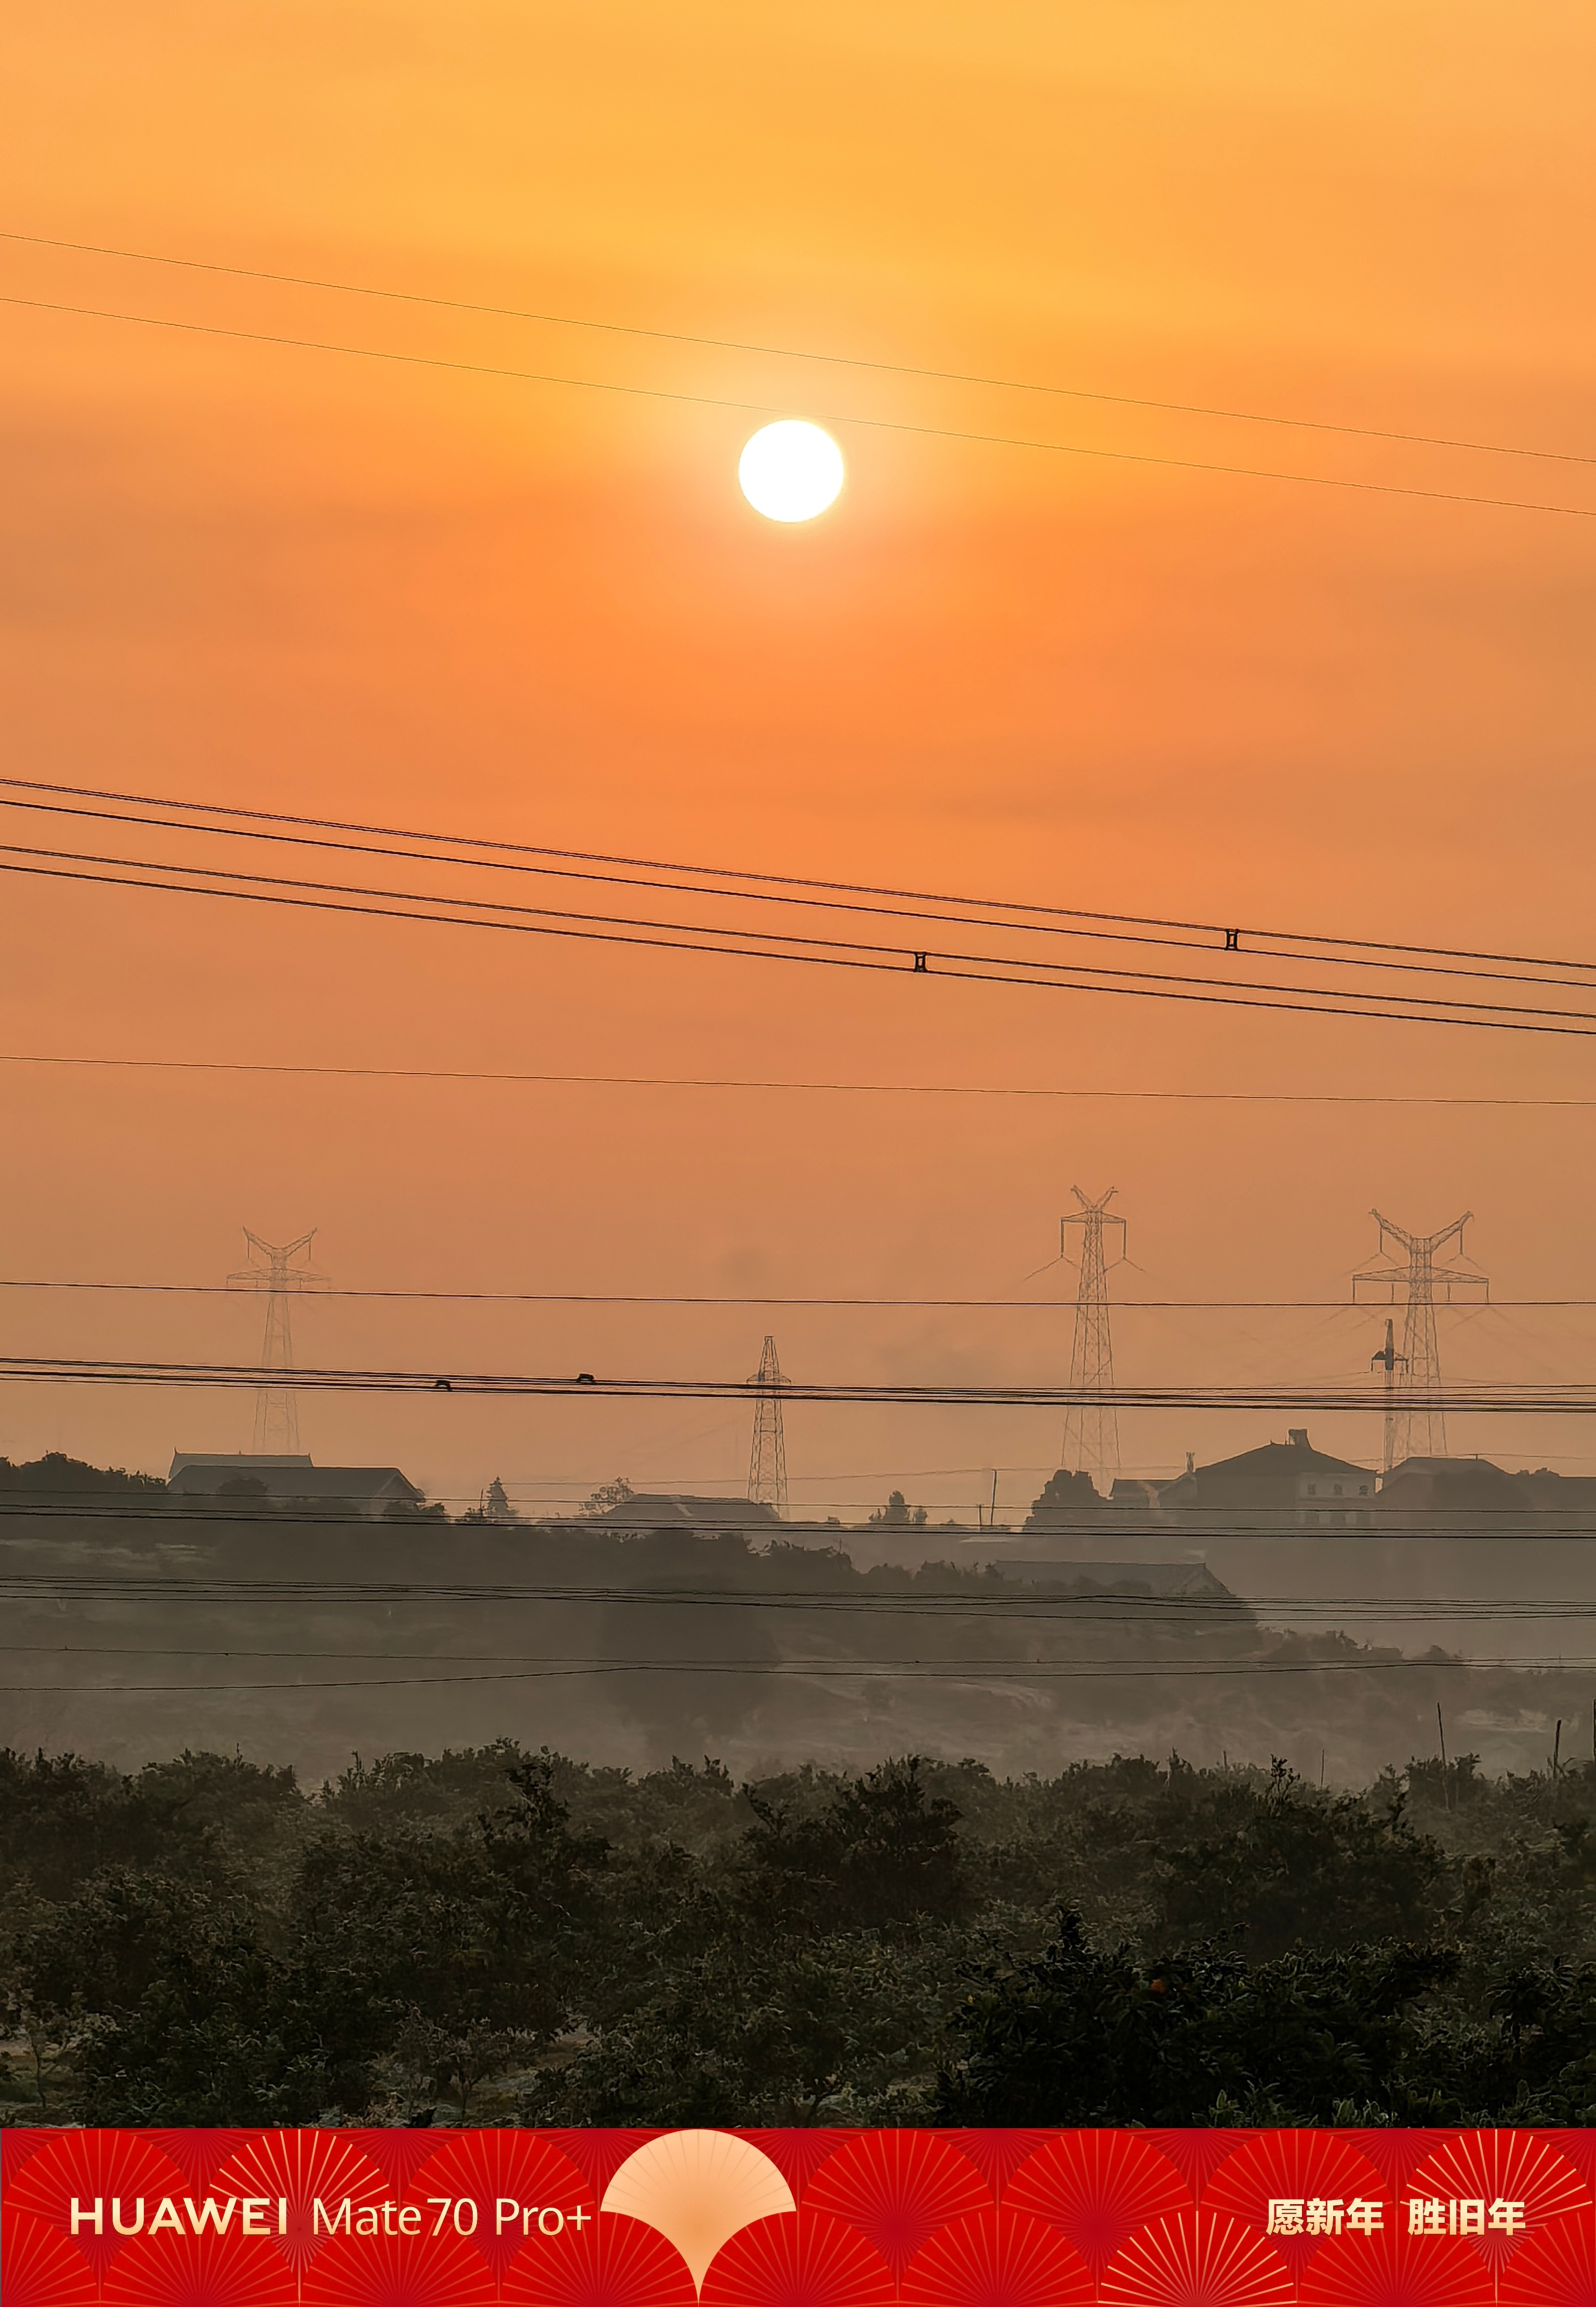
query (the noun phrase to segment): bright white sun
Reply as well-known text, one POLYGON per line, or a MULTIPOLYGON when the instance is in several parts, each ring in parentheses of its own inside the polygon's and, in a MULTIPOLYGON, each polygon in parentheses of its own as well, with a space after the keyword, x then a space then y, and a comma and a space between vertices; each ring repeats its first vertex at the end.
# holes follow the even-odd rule
POLYGON ((746 442, 738 467, 739 484, 750 505, 770 520, 797 524, 815 518, 833 503, 844 485, 844 463, 839 449, 827 433, 811 423, 785 419, 763 427, 746 442))

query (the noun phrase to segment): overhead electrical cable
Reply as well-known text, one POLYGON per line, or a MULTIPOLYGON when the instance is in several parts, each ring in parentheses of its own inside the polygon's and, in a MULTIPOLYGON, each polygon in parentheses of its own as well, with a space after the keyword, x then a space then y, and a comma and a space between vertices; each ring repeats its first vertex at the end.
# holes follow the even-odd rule
MULTIPOLYGON (((220 819, 270 827, 287 827, 493 853, 524 859, 627 868, 639 872, 673 874, 840 897, 873 897, 934 906, 980 908, 985 915, 1027 915, 1039 922, 1100 925, 1141 931, 1199 932, 1233 951, 1227 940, 1334 948, 1352 956, 1423 956, 1452 963, 1492 963, 1549 970, 1573 969, 1596 978, 1596 963, 1506 951, 1357 939, 1317 931, 1283 930, 1244 921, 1212 921, 1122 913, 960 892, 936 891, 776 873, 738 866, 687 862, 520 843, 456 830, 406 828, 211 802, 67 785, 0 775, 0 790, 120 802, 137 809, 182 811, 188 819, 220 819)), ((198 831, 223 832, 226 826, 195 824, 198 831)))
POLYGON ((577 1073, 451 1068, 362 1066, 280 1061, 0 1051, 0 1064, 96 1070, 235 1075, 247 1076, 517 1086, 612 1087, 759 1093, 974 1098, 1150 1103, 1375 1107, 1596 1111, 1594 1098, 1516 1095, 1115 1088, 1033 1085, 856 1082, 726 1076, 577 1073))
MULTIPOLYGON (((928 924, 993 929, 1023 935, 1077 937, 1103 942, 1206 952, 1241 950, 1225 940, 1244 937, 1276 958, 1346 967, 1596 992, 1596 964, 1454 952, 1437 960, 1409 957, 1441 949, 1353 940, 1301 932, 1134 920, 1008 901, 945 896, 889 905, 876 900, 888 893, 849 896, 811 893, 818 886, 792 881, 770 888, 725 885, 762 880, 766 877, 712 868, 644 863, 631 874, 537 861, 457 854, 242 825, 211 824, 85 808, 80 804, 14 799, 0 793, 0 805, 110 824, 228 839, 261 841, 442 868, 536 874, 590 884, 717 898, 734 903, 802 907, 928 924), (723 885, 664 879, 665 874, 711 875, 723 885), (983 913, 924 910, 931 904, 945 908, 981 905, 983 913), (1557 970, 1579 972, 1572 978, 1545 973, 1557 970), (1517 969, 1481 965, 1519 963, 1517 969)), ((4 845, 14 853, 130 865, 141 861, 4 845)), ((544 912, 491 898, 448 898, 446 902, 494 911, 544 912)), ((232 868, 167 864, 159 868, 254 880, 270 877, 235 874, 232 868)), ((397 836, 414 844, 452 836, 397 836)), ((738 931, 741 935, 767 938, 773 933, 738 931)), ((321 888, 295 879, 288 886, 321 888)))
POLYGON ((1596 456, 1575 452, 1118 393, 1049 382, 948 370, 809 347, 766 343, 444 296, 367 284, 0 229, 2 242, 273 285, 292 287, 425 308, 691 347, 802 362, 916 380, 1079 400, 1092 403, 1417 446, 1581 465, 1596 464, 1596 456))
MULTIPOLYGON (((305 881, 287 875, 243 871, 232 865, 189 865, 163 859, 149 871, 184 873, 184 889, 206 897, 281 897, 281 903, 334 901, 333 912, 371 912, 383 916, 493 930, 536 930, 554 937, 601 937, 619 944, 659 944, 658 931, 693 949, 759 960, 829 960, 838 966, 929 971, 937 961, 937 975, 1029 985, 1087 982, 1091 992, 1136 992, 1215 983, 1176 971, 1131 969, 1113 962, 1055 962, 1037 954, 1012 963, 1002 956, 926 946, 906 949, 850 939, 685 921, 657 921, 633 913, 590 913, 560 906, 522 905, 503 897, 436 896, 348 881, 305 881), (1045 978, 1025 978, 1030 968, 1047 972, 1045 978), (391 906, 409 906, 395 917, 391 906)), ((1557 1020, 1596 1030, 1596 1010, 1558 1010, 1515 1001, 1475 1001, 1465 994, 1391 993, 1359 988, 1355 1001, 1376 1001, 1377 1010, 1344 1009, 1344 1015, 1400 1015, 1403 1021, 1467 1025, 1498 1020, 1557 1020)), ((7 872, 52 872, 56 865, 111 865, 134 872, 146 867, 144 858, 111 858, 73 849, 31 849, 16 842, 0 842, 0 869, 7 872)), ((1266 979, 1245 982, 1254 994, 1318 994, 1327 990, 1266 979)), ((171 890, 172 883, 120 879, 120 886, 171 890)), ((68 873, 67 878, 118 881, 115 874, 68 873)), ((1567 981, 1533 977, 1532 984, 1558 989, 1567 981)), ((1596 995, 1596 981, 1583 981, 1579 989, 1596 995)))
MULTIPOLYGON (((1269 1384, 1195 1385, 1118 1385, 1111 1389, 1063 1385, 828 1383, 783 1378, 783 1402, 892 1406, 1065 1407, 1110 1401, 1120 1408, 1317 1410, 1384 1414, 1391 1397, 1385 1389, 1365 1385, 1269 1384)), ((692 1400, 750 1402, 759 1394, 758 1379, 605 1377, 587 1373, 549 1376, 445 1370, 295 1368, 290 1383, 298 1392, 423 1393, 604 1400, 692 1400)), ((0 1355, 0 1378, 39 1382, 259 1389, 264 1379, 259 1364, 0 1355)), ((1596 1413, 1596 1381, 1558 1383, 1450 1385, 1421 1397, 1431 1412, 1587 1415, 1596 1413)))
MULTIPOLYGON (((394 1301, 640 1308, 760 1308, 877 1310, 1020 1310, 1054 1314, 1074 1312, 1074 1298, 913 1297, 861 1294, 625 1292, 442 1290, 434 1288, 325 1286, 314 1289, 317 1300, 394 1301)), ((1219 1300, 1115 1299, 1114 1316, 1141 1312, 1259 1312, 1366 1313, 1386 1301, 1352 1299, 1219 1300)), ((227 1283, 24 1278, 0 1278, 0 1290, 238 1298, 239 1288, 227 1283)), ((1571 1297, 1526 1299, 1490 1299, 1470 1311, 1596 1309, 1596 1299, 1571 1297)))
POLYGON ((273 888, 216 887, 193 880, 166 881, 156 877, 161 870, 193 872, 189 867, 158 868, 137 874, 87 871, 76 867, 21 862, 15 854, 0 855, 0 870, 90 886, 146 890, 382 920, 551 937, 656 950, 900 974, 911 972, 948 982, 1103 994, 1279 1013, 1585 1038, 1596 1036, 1596 1013, 1534 1010, 1509 1005, 1455 1002, 1456 1015, 1422 997, 1412 997, 1404 1008, 1394 996, 1316 998, 1317 989, 1287 987, 1254 993, 1217 990, 1210 979, 1035 962, 976 966, 985 957, 845 946, 844 941, 794 938, 789 945, 742 942, 760 935, 753 931, 654 931, 649 924, 578 928, 573 922, 599 917, 528 921, 427 909, 421 902, 380 903, 341 895, 291 894, 295 887, 315 891, 328 885, 279 885, 273 888), (1026 974, 1034 966, 1052 973, 1044 977, 1026 974))
MULTIPOLYGON (((790 416, 790 408, 780 404, 400 351, 9 294, 0 296, 0 304, 22 310, 87 318, 191 336, 332 355, 382 364, 673 404, 716 408, 768 419, 790 416)), ((1137 467, 1178 470, 1225 477, 1248 477, 1327 490, 1582 519, 1596 519, 1596 508, 1346 476, 1320 475, 940 425, 838 411, 825 411, 815 420, 830 426, 974 445, 1001 447, 1137 467)))
MULTIPOLYGON (((1008 1583, 1002 1591, 828 1591, 807 1587, 784 1591, 687 1586, 444 1585, 422 1582, 348 1586, 338 1582, 113 1579, 73 1576, 28 1580, 0 1577, 0 1594, 19 1601, 200 1602, 208 1607, 273 1608, 279 1602, 365 1608, 413 1602, 432 1607, 635 1607, 984 1621, 1050 1626, 1065 1633, 1126 1619, 1191 1630, 1209 1619, 1222 1634, 1252 1635, 1251 1618, 1266 1610, 1275 1633, 1288 1618, 1335 1628, 1348 1618, 1429 1625, 1472 1619, 1506 1623, 1596 1617, 1596 1604, 1474 1598, 1421 1601, 1393 1598, 1216 1594, 1172 1597, 1096 1584, 1054 1591, 1008 1583)), ((0 1643, 0 1653, 64 1650, 87 1655, 366 1656, 384 1659, 430 1655, 407 1651, 352 1651, 325 1642, 316 1650, 253 1651, 232 1642, 197 1648, 144 1642, 134 1652, 107 1645, 0 1643)), ((1134 1584, 1136 1564, 1116 1567, 1127 1588, 1134 1584)))
POLYGON ((1012 1662, 851 1664, 845 1661, 583 1660, 465 1675, 376 1676, 304 1681, 52 1685, 0 1685, 0 1694, 88 1699, 106 1695, 275 1693, 306 1697, 323 1691, 435 1686, 560 1679, 613 1674, 686 1674, 826 1680, 889 1679, 970 1683, 1242 1677, 1396 1671, 1430 1675, 1439 1671, 1512 1668, 1523 1672, 1585 1671, 1596 1665, 1596 1656, 1540 1658, 1399 1657, 1351 1659, 1211 1661, 1077 1661, 1019 1664, 1012 1662))
MULTIPOLYGON (((1488 998, 1454 988, 1433 993, 1249 974, 1273 962, 1305 971, 1399 972, 1414 969, 1495 989, 1508 967, 1546 973, 1513 980, 1551 995, 1596 991, 1596 965, 1520 955, 1468 953, 1293 932, 1164 922, 905 891, 889 892, 791 879, 779 886, 804 905, 870 913, 862 898, 897 897, 897 912, 930 905, 982 909, 981 915, 914 913, 915 936, 951 922, 1000 939, 1051 933, 1167 946, 1171 931, 1198 931, 1214 939, 1208 970, 1146 969, 1110 956, 1078 961, 931 944, 899 946, 737 920, 734 908, 751 900, 768 905, 776 876, 622 860, 656 877, 648 890, 723 909, 705 919, 603 912, 466 893, 316 880, 231 864, 53 849, 15 843, 0 845, 0 870, 47 878, 458 927, 469 926, 621 945, 1014 985, 1273 1010, 1590 1037, 1596 1033, 1596 1009, 1488 998), (712 874, 722 886, 685 888, 682 877, 712 874)), ((262 817, 220 804, 167 803, 148 796, 93 794, 139 807, 194 811, 181 826, 199 837, 248 838, 245 825, 202 823, 199 819, 262 817)), ((356 830, 415 843, 465 840, 302 819, 318 834, 356 830)), ((406 862, 423 869, 461 870, 501 862, 405 852, 406 862)), ((0 789, 45 790, 37 781, 0 780, 0 789)))
MULTIPOLYGON (((884 958, 898 966, 916 955, 922 965, 938 961, 947 974, 963 965, 1000 957, 932 948, 905 948, 794 931, 532 906, 508 898, 431 894, 432 908, 416 912, 411 918, 450 918, 454 910, 472 919, 508 914, 509 922, 487 921, 485 926, 519 927, 527 922, 555 925, 553 933, 561 933, 559 924, 596 923, 598 928, 628 931, 659 930, 686 937, 723 939, 746 944, 751 955, 768 948, 796 948, 777 957, 804 958, 811 952, 884 958)), ((427 907, 430 893, 315 881, 295 876, 268 875, 233 867, 160 860, 148 866, 142 859, 0 843, 0 865, 10 870, 9 860, 46 860, 74 865, 107 865, 245 885, 202 890, 202 895, 244 895, 262 888, 309 892, 331 897, 375 900, 427 907)), ((1479 1002, 1456 994, 1388 993, 1360 989, 1359 999, 1413 1008, 1488 1009, 1506 1016, 1541 1016, 1583 1014, 1535 1008, 1526 1005, 1479 1002)), ((1472 982, 1525 983, 1551 990, 1575 990, 1596 994, 1596 978, 1504 977, 1499 972, 1445 970, 1439 965, 1386 964, 1336 956, 1334 965, 1403 971, 1422 968, 1431 974, 1463 975, 1472 982)), ((1112 963, 1069 963, 1028 954, 1023 961, 1004 965, 1050 972, 1050 975, 1096 976, 1107 974, 1171 983, 1207 982, 1165 973, 1130 971, 1112 963)), ((1060 931, 1025 923, 971 922, 951 916, 919 915, 920 923, 996 928, 1014 933, 1108 937, 1110 933, 1091 931, 1060 931)), ((822 901, 769 899, 762 893, 695 891, 687 894, 733 898, 734 901, 815 904, 822 901)), ((1311 992, 1317 989, 1261 982, 1260 992, 1311 992)), ((1134 936, 1113 941, 1168 947, 1178 941, 1134 936)), ((1317 963, 1326 957, 1310 954, 1275 956, 1273 957, 1317 963)), ((1188 941, 1186 949, 1214 952, 1188 941)), ((433 865, 431 858, 411 862, 433 865)))
MULTIPOLYGON (((849 1554, 852 1547, 914 1537, 926 1540, 928 1564, 960 1568, 953 1554, 936 1555, 934 1545, 1011 1548, 1032 1535, 1014 1523, 965 1522, 954 1517, 917 1525, 880 1525, 858 1517, 862 1501, 851 1502, 852 1521, 821 1514, 826 1501, 795 1508, 778 1524, 765 1517, 741 1520, 717 1514, 713 1521, 674 1514, 663 1522, 650 1498, 678 1494, 638 1492, 635 1509, 592 1518, 579 1506, 562 1513, 555 1503, 530 1505, 511 1522, 448 1521, 428 1510, 382 1522, 385 1531, 467 1528, 478 1537, 485 1529, 504 1540, 550 1531, 563 1538, 625 1538, 660 1531, 748 1539, 763 1547, 792 1545, 814 1555, 849 1554)), ((0 1494, 0 1522, 155 1524, 166 1530, 239 1528, 270 1534, 278 1530, 319 1530, 331 1536, 370 1532, 369 1497, 319 1496, 313 1503, 286 1503, 219 1493, 157 1497, 147 1505, 121 1505, 59 1487, 47 1491, 8 1490, 0 1494)), ((1586 1544, 1596 1541, 1596 1522, 1581 1504, 1540 1508, 1523 1502, 1506 1506, 1446 1510, 1444 1515, 1406 1514, 1400 1506, 1369 1523, 1367 1503, 1356 1534, 1359 1546, 1371 1539, 1504 1539, 1586 1544)), ((1145 1509, 1113 1507, 1111 1525, 1094 1522, 1069 1528, 1069 1536, 1118 1543, 1126 1539, 1174 1541, 1185 1533, 1217 1542, 1297 1542, 1304 1535, 1345 1537, 1345 1528, 1290 1525, 1283 1531, 1234 1519, 1234 1509, 1190 1506, 1162 1510, 1152 1505, 1145 1509)), ((1053 1567, 1061 1578, 1098 1578, 1104 1565, 1025 1557, 1031 1568, 1053 1567)), ((488 1586, 460 1587, 457 1598, 527 1599, 545 1590, 488 1586)), ((1008 1552, 1000 1557, 971 1555, 961 1566, 975 1570, 1016 1558, 1008 1552)), ((1136 1579, 1140 1565, 1116 1562, 1108 1582, 1136 1579)), ((1240 1601, 1265 1606, 1269 1598, 1233 1597, 1218 1606, 1228 1610, 1240 1601)), ((1021 1588, 1005 1589, 1003 1608, 1012 1608, 1021 1588)), ((480 1505, 478 1498, 456 1497, 451 1503, 469 1508, 480 1505)), ((1334 1514, 1347 1502, 1320 1501, 1334 1514)), ((1384 1616, 1387 1604, 1377 1597, 1369 1606, 1384 1616)), ((130 1591, 124 1581, 114 1588, 118 1595, 130 1591)), ((1180 1598, 1179 1608, 1188 1612, 1190 1598, 1180 1598)), ((7 1544, 30 1544, 26 1535, 7 1544)), ((227 1592, 243 1591, 228 1581, 227 1592)), ((1290 1598, 1275 1598, 1283 1608, 1290 1598)))

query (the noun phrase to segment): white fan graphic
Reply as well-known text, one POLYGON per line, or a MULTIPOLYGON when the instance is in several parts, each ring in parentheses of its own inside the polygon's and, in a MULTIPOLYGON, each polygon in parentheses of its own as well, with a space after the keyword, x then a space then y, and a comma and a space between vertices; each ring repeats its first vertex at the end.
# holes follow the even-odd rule
POLYGON ((713 2260, 726 2242, 747 2226, 763 2218, 795 2212, 794 2193, 775 2163, 759 2148, 730 2133, 699 2129, 665 2134, 637 2149, 614 2174, 602 2199, 601 2210, 628 2216, 654 2228, 675 2247, 687 2265, 698 2292, 713 2260))

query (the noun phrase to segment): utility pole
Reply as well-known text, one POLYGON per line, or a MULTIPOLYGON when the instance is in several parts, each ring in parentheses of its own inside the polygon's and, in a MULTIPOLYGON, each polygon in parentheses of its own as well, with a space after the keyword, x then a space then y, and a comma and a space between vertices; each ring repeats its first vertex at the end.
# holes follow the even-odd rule
POLYGON ((770 1506, 783 1519, 789 1509, 781 1395, 783 1380, 774 1336, 766 1335, 759 1372, 751 1383, 758 1388, 751 1443, 747 1497, 751 1502, 770 1506))
POLYGON ((1399 1396, 1388 1396, 1386 1470, 1411 1456, 1446 1456, 1447 1447, 1445 1413, 1440 1407, 1441 1374, 1436 1313, 1437 1291, 1450 1306, 1454 1290, 1472 1289, 1489 1294, 1489 1277, 1454 1263, 1437 1265, 1437 1255, 1454 1244, 1456 1257, 1463 1257, 1463 1230, 1473 1215, 1468 1211, 1446 1227, 1427 1237, 1417 1236, 1387 1220, 1377 1209, 1370 1212, 1379 1230, 1377 1256, 1387 1262, 1353 1276, 1354 1300, 1360 1285, 1386 1288, 1393 1304, 1399 1286, 1406 1296, 1403 1359, 1407 1375, 1399 1396), (1406 1254, 1401 1261, 1390 1253, 1388 1242, 1406 1254))
POLYGON ((1071 1188, 1079 1208, 1060 1219, 1060 1256, 1065 1254, 1068 1226, 1081 1227, 1081 1244, 1069 1385, 1073 1393, 1099 1397, 1073 1402, 1067 1414, 1060 1462, 1066 1471, 1087 1472, 1101 1494, 1107 1495, 1119 1471, 1120 1449, 1116 1411, 1112 1398, 1113 1374, 1104 1237, 1105 1226, 1120 1228, 1118 1264, 1125 1257, 1128 1236, 1125 1220, 1106 1214, 1118 1188, 1111 1188, 1094 1201, 1075 1185, 1071 1188))
MULTIPOLYGON (((229 1287, 252 1290, 268 1296, 262 1365, 262 1373, 290 1373, 294 1368, 289 1303, 292 1294, 327 1284, 329 1278, 310 1265, 309 1256, 315 1229, 286 1246, 270 1245, 245 1228, 250 1262, 228 1276, 229 1287)), ((299 1449, 296 1397, 290 1385, 266 1382, 257 1390, 253 1449, 255 1455, 294 1455, 299 1449)))
POLYGON ((1407 1368, 1406 1357, 1395 1351, 1394 1341, 1394 1320, 1388 1316, 1386 1325, 1385 1344, 1371 1358, 1370 1368, 1382 1367, 1386 1373, 1386 1402, 1384 1428, 1383 1473, 1389 1474, 1396 1462, 1395 1452, 1397 1409, 1394 1389, 1394 1373, 1397 1367, 1407 1368))

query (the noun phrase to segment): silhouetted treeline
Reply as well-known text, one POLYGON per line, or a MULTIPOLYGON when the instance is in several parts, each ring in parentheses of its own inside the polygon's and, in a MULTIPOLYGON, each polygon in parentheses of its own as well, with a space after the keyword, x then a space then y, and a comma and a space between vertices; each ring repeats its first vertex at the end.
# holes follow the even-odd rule
POLYGON ((8 2120, 201 2124, 456 2119, 653 2124, 795 2122, 1584 2123, 1596 2116, 1596 1770, 1485 1781, 1472 1762, 1416 1763, 1355 1797, 1319 1792, 1291 1776, 1130 1760, 1002 1781, 981 1765, 892 1760, 856 1777, 807 1768, 741 1786, 714 1761, 639 1776, 499 1745, 356 1762, 313 1794, 288 1771, 198 1754, 127 1774, 76 1758, 0 1754, 0 1900, 10 2049, 1 2087, 8 2120))
POLYGON ((108 1497, 123 1498, 146 1505, 167 1499, 167 1483, 163 1478, 120 1469, 99 1469, 59 1452, 50 1452, 31 1462, 15 1462, 0 1456, 0 1505, 14 1509, 58 1506, 80 1500, 91 1503, 108 1497))

